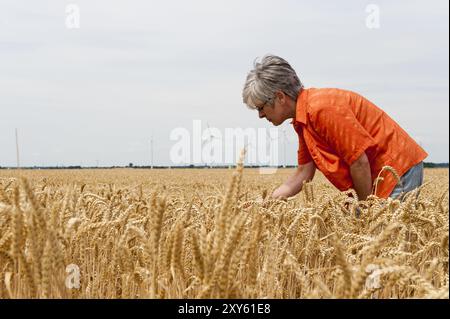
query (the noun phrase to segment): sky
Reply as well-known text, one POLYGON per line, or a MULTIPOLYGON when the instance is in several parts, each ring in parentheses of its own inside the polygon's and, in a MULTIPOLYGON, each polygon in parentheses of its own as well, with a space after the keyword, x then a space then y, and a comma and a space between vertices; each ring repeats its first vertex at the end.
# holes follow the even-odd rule
MULTIPOLYGON (((193 133, 194 121, 201 121, 203 132, 209 134, 208 127, 222 133, 228 128, 271 129, 272 125, 242 104, 242 90, 246 76, 256 58, 269 53, 278 55, 288 60, 306 87, 335 87, 358 92, 381 108, 428 152, 427 162, 449 162, 449 5, 447 0, 370 1, 354 0, 338 1, 202 1, 183 1, 41 0, 37 1, 1 0, 0 9, 0 166, 16 166, 15 127, 18 131, 20 165, 25 166, 80 165, 84 166, 137 165, 174 165, 170 154, 176 142, 170 139, 171 133, 181 128, 193 133)), ((298 138, 287 120, 279 129, 278 146, 280 163, 296 164, 298 138)))

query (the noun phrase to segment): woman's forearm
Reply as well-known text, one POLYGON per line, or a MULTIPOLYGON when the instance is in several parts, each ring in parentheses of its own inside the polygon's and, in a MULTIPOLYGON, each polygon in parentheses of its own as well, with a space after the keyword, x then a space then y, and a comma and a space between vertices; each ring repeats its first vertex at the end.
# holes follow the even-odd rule
POLYGON ((305 174, 304 175, 301 171, 293 174, 294 175, 289 176, 287 180, 273 192, 272 197, 273 198, 287 198, 295 195, 301 191, 303 183, 307 178, 305 174))
POLYGON ((366 163, 358 165, 351 165, 350 170, 355 190, 358 196, 359 200, 366 200, 367 196, 371 194, 372 188, 371 170, 369 163, 366 163))

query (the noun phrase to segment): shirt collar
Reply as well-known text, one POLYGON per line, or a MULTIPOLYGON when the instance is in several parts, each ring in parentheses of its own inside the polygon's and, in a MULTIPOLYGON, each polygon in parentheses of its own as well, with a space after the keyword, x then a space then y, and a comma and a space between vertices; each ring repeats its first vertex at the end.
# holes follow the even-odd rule
POLYGON ((291 124, 295 124, 295 122, 298 122, 303 124, 306 125, 306 103, 308 95, 308 90, 306 89, 301 89, 298 96, 296 103, 296 114, 295 119, 291 120, 291 124))

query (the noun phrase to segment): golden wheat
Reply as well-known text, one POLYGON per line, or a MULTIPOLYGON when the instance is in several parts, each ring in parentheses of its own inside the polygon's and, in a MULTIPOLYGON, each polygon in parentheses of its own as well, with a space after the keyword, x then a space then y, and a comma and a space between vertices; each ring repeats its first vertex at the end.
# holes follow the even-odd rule
MULTIPOLYGON (((319 173, 314 181, 303 184, 303 195, 285 200, 270 200, 268 190, 275 188, 293 170, 281 169, 273 176, 259 175, 257 170, 243 168, 243 153, 235 171, 217 169, 201 170, 146 170, 124 169, 115 170, 43 171, 0 170, 0 298, 448 298, 449 221, 448 216, 448 169, 425 169, 425 184, 401 200, 383 199, 373 195, 360 202, 355 191, 339 192, 319 173), (65 269, 74 264, 80 272, 73 278, 65 269), (68 285, 71 279, 80 277, 78 285, 68 285)), ((385 167, 399 181, 400 177, 394 169, 385 167)), ((375 195, 378 182, 383 179, 379 175, 374 184, 375 195)))

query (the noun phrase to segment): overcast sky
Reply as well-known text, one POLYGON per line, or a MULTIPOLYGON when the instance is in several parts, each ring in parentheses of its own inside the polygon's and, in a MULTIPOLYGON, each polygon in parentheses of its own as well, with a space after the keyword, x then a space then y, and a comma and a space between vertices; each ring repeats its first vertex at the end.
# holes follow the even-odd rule
MULTIPOLYGON (((305 87, 337 87, 358 92, 383 109, 429 153, 428 162, 449 162, 449 31, 448 1, 352 1, 125 1, 97 0, 49 1, 0 0, 0 166, 16 165, 15 128, 19 130, 21 165, 97 165, 126 165, 130 162, 139 165, 150 163, 150 136, 154 136, 154 165, 170 165, 169 152, 175 142, 169 140, 170 132, 179 126, 191 131, 194 119, 223 131, 227 128, 270 128, 270 124, 242 104, 241 92, 245 78, 255 58, 270 53, 285 57, 296 70, 305 87), (75 3, 80 10, 79 28, 67 28, 66 5, 75 3), (367 4, 376 4, 379 9, 379 28, 367 28, 367 4)), ((282 126, 287 132, 287 164, 296 163, 297 138, 288 121, 282 126)))

